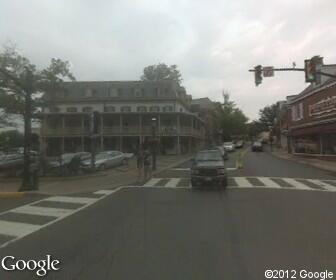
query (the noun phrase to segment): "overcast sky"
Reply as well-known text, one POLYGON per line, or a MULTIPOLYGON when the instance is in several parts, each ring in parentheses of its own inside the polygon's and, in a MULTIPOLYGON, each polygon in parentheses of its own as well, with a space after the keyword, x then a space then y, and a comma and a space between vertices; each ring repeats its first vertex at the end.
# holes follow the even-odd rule
POLYGON ((41 0, 37 1, 0 0, 0 41, 1 45, 10 40, 34 63, 41 67, 46 66, 52 57, 59 57, 72 62, 72 70, 78 80, 135 80, 139 78, 145 66, 162 62, 169 64, 177 64, 183 76, 183 84, 193 97, 209 97, 214 100, 221 100, 221 93, 223 89, 230 91, 231 97, 243 110, 251 120, 257 118, 259 109, 269 104, 283 99, 288 95, 299 93, 305 86, 303 72, 288 72, 276 73, 276 77, 264 79, 261 86, 255 87, 253 74, 247 71, 257 65, 291 66, 294 60, 298 67, 303 67, 303 60, 314 55, 322 55, 326 64, 336 63, 336 0, 231 0, 152 0, 59 0, 55 1, 41 0))

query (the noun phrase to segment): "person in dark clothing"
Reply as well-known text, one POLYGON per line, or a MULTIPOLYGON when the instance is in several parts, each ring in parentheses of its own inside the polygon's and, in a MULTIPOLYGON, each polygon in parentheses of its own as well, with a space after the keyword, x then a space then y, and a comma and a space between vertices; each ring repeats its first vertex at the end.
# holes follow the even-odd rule
POLYGON ((143 177, 144 163, 144 152, 142 146, 139 146, 139 148, 136 154, 138 175, 137 180, 138 182, 142 182, 143 177))

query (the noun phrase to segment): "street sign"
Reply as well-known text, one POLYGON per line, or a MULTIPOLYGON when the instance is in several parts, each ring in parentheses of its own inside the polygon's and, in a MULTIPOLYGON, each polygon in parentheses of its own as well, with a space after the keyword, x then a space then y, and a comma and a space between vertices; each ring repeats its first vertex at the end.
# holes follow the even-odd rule
POLYGON ((263 77, 273 77, 274 75, 274 68, 271 66, 266 66, 268 67, 263 67, 263 77))

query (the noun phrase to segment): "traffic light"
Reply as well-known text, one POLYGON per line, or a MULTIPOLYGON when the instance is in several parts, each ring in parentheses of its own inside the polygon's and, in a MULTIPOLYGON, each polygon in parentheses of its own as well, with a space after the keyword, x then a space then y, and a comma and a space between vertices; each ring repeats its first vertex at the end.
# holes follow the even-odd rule
POLYGON ((254 68, 255 70, 255 85, 257 86, 262 83, 262 67, 263 66, 259 65, 254 68))
POLYGON ((309 81, 311 83, 316 81, 316 66, 313 59, 307 59, 304 61, 305 69, 305 80, 308 84, 309 81))
POLYGON ((95 111, 91 113, 90 126, 90 130, 91 134, 96 135, 94 134, 98 134, 100 121, 100 113, 97 111, 95 111))
POLYGON ((317 82, 317 72, 319 69, 322 64, 323 66, 323 57, 317 56, 315 56, 310 59, 305 60, 304 62, 305 69, 304 67, 305 73, 305 81, 308 82, 317 82))

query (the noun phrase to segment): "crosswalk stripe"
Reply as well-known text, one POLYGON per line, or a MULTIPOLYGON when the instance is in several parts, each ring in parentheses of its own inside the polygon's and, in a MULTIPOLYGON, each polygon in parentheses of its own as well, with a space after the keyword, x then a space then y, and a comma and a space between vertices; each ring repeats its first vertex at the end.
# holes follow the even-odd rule
POLYGON ((171 178, 165 185, 165 187, 177 187, 178 184, 181 179, 182 178, 171 178))
POLYGON ((253 185, 244 177, 234 177, 232 178, 236 181, 237 185, 238 188, 243 187, 253 187, 253 185))
POLYGON ((257 179, 262 182, 265 186, 265 187, 276 188, 280 188, 282 187, 275 182, 269 178, 263 177, 258 177, 257 179))
POLYGON ((18 237, 22 237, 35 231, 41 227, 37 225, 23 223, 17 222, 12 222, 0 220, 0 234, 13 236, 18 237))
POLYGON ((103 195, 109 195, 115 192, 117 190, 113 189, 115 190, 101 190, 94 192, 94 194, 103 195))
POLYGON ((319 180, 313 179, 306 179, 309 181, 320 186, 321 187, 329 191, 335 192, 336 191, 336 187, 327 183, 323 181, 323 182, 319 180))
POLYGON ((20 207, 11 210, 10 212, 25 214, 37 215, 42 216, 62 217, 70 214, 74 211, 73 210, 67 209, 57 208, 45 207, 41 207, 29 205, 24 206, 20 207))
POLYGON ((150 187, 155 185, 163 178, 153 178, 149 180, 149 181, 142 186, 146 187, 150 187))
POLYGON ((307 190, 313 190, 313 189, 300 182, 297 181, 297 180, 290 178, 280 178, 285 181, 291 185, 298 189, 307 190))
POLYGON ((55 196, 47 198, 43 201, 48 201, 61 202, 70 203, 87 204, 93 203, 97 201, 97 198, 78 197, 59 196, 55 196))

